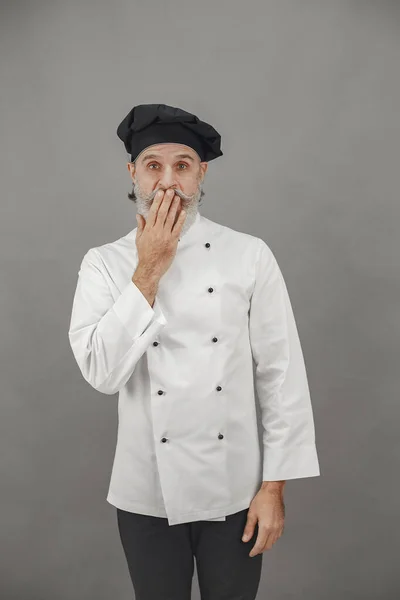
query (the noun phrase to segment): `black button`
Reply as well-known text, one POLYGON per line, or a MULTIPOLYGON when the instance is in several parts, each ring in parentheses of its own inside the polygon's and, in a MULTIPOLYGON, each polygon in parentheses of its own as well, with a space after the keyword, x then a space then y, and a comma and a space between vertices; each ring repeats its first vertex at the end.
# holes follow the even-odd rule
POLYGON ((210 247, 210 243, 206 243, 205 246, 205 247, 209 248, 210 247))
POLYGON ((164 443, 167 441, 167 438, 164 437, 160 440, 164 443))
POLYGON ((223 390, 222 389, 222 387, 221 386, 217 386, 216 390, 219 391, 223 390))
POLYGON ((217 342, 218 340, 218 338, 217 337, 213 337, 212 340, 213 342, 217 342))
POLYGON ((154 343, 153 341, 153 346, 158 346, 158 342, 156 340, 154 343))
POLYGON ((213 288, 211 286, 209 289, 208 287, 208 292, 212 293, 213 292, 213 288))
POLYGON ((221 434, 219 434, 218 437, 218 439, 222 439, 225 437, 221 434))
POLYGON ((164 392, 162 390, 158 390, 158 395, 162 395, 164 392))

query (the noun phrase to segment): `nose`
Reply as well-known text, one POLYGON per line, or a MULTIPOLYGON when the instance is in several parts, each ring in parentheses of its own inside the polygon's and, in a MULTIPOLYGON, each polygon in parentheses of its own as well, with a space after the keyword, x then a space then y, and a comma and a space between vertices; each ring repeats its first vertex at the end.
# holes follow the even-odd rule
POLYGON ((171 188, 175 188, 175 190, 178 186, 178 183, 176 179, 176 175, 171 167, 166 167, 159 181, 159 186, 163 189, 167 190, 171 188))

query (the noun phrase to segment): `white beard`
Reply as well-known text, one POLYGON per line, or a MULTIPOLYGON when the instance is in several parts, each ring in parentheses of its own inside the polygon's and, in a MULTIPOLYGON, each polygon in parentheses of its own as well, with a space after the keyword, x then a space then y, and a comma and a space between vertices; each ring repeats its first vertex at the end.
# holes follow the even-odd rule
MULTIPOLYGON (((186 213, 185 219, 180 234, 180 238, 184 236, 195 220, 198 212, 198 206, 202 191, 202 181, 198 186, 196 193, 191 196, 189 201, 181 198, 181 207, 185 209, 186 213)), ((133 190, 136 197, 137 213, 142 215, 146 221, 151 207, 152 201, 142 195, 140 187, 137 183, 134 183, 133 190)))

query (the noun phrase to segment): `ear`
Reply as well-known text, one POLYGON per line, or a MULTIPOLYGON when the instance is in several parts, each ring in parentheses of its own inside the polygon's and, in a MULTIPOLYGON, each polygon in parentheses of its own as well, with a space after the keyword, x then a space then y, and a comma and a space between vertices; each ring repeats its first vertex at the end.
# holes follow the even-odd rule
POLYGON ((130 172, 132 178, 134 176, 135 172, 135 167, 136 167, 134 163, 128 162, 127 163, 127 167, 129 172, 130 172))
POLYGON ((202 171, 203 178, 204 178, 208 168, 208 162, 201 162, 200 165, 200 167, 202 171))

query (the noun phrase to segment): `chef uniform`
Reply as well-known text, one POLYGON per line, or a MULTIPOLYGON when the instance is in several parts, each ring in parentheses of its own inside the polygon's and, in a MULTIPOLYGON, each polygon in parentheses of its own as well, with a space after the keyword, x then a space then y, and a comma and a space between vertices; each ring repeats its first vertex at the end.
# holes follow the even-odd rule
MULTIPOLYGON (((122 538, 122 523, 138 530, 143 541, 143 523, 162 523, 163 532, 208 524, 208 529, 226 527, 236 519, 236 540, 241 540, 248 508, 263 482, 318 476, 320 472, 315 442, 313 415, 304 360, 287 288, 275 256, 264 240, 212 221, 198 212, 195 221, 179 240, 174 260, 159 282, 154 304, 150 304, 131 279, 138 262, 135 228, 117 240, 87 250, 80 265, 69 330, 71 348, 84 379, 97 391, 110 395, 118 394, 118 435, 107 501, 117 508, 122 538), (258 436, 255 391, 260 405, 263 433, 261 450, 258 436), (253 379, 253 361, 255 368, 255 387, 253 379)), ((190 145, 205 162, 222 155, 219 135, 213 127, 180 109, 163 104, 134 106, 116 130, 132 160, 150 145, 171 142, 190 145)), ((143 564, 135 568, 144 549, 128 550, 133 538, 126 533, 123 542, 136 592, 151 594, 149 588, 153 563, 145 577, 143 564)), ((247 556, 256 539, 257 528, 249 546, 240 541, 242 560, 252 572, 253 592, 248 580, 241 579, 249 598, 254 598, 258 583, 262 553, 253 558, 247 556)), ((186 597, 191 567, 189 562, 187 581, 177 573, 172 596, 175 600, 186 597), (178 590, 179 585, 186 585, 185 592, 178 590)), ((192 527, 190 537, 192 550, 195 538, 192 527)))

